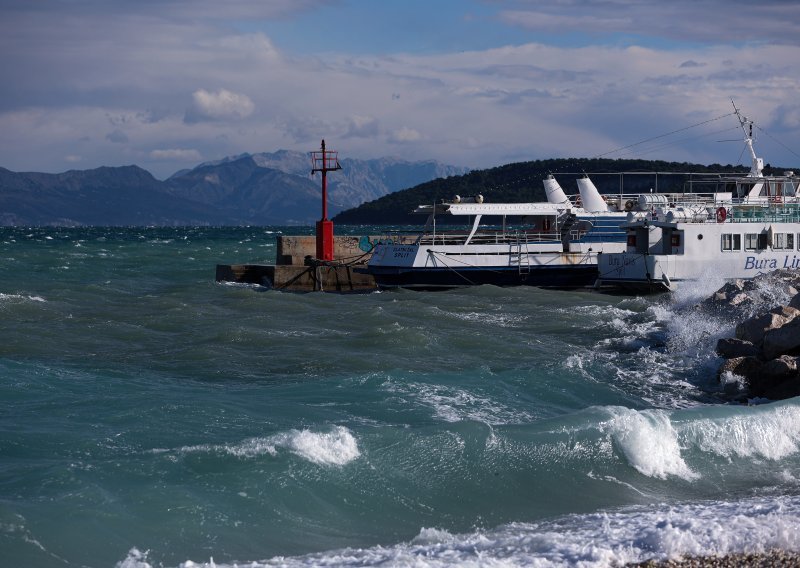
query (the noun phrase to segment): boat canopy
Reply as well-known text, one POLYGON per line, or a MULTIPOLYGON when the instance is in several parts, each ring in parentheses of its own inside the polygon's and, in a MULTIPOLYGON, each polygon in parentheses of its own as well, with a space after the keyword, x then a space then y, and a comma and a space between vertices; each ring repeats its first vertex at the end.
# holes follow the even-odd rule
MULTIPOLYGON (((435 214, 441 214, 458 216, 487 215, 509 216, 518 215, 524 216, 549 215, 557 216, 568 210, 572 206, 548 203, 441 203, 435 205, 435 214)), ((434 214, 434 205, 420 205, 412 212, 420 214, 434 214)))

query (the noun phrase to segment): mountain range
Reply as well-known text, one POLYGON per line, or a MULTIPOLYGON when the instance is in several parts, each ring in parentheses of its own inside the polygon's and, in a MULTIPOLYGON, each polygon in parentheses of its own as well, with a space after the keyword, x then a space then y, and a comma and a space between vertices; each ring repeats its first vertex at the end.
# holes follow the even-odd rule
MULTIPOLYGON (((244 154, 201 164, 192 169, 180 171, 162 182, 138 166, 104 167, 88 170, 74 170, 58 174, 14 172, 0 167, 0 225, 49 225, 70 226, 93 225, 274 225, 311 224, 321 216, 321 176, 310 176, 311 162, 307 153, 282 150, 272 153, 244 154)), ((438 178, 464 174, 467 169, 444 165, 434 161, 410 162, 392 158, 361 160, 348 158, 340 161, 342 169, 328 174, 328 204, 329 216, 367 201, 438 178)))

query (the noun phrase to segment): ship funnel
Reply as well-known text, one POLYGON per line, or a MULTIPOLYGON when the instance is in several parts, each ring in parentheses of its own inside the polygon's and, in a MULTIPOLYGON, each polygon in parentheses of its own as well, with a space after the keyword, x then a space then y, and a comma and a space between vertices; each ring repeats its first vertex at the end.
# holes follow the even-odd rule
POLYGON ((552 175, 548 175, 543 181, 545 191, 548 203, 555 204, 568 204, 570 203, 568 198, 559 184, 552 175))
POLYGON ((608 206, 591 180, 586 176, 577 180, 578 186, 583 208, 587 211, 592 212, 603 212, 608 211, 608 206))

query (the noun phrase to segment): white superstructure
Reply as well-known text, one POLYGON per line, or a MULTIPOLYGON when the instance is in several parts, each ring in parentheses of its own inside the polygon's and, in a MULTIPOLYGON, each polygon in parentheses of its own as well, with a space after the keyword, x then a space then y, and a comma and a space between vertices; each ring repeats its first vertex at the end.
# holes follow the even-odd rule
POLYGON ((697 280, 707 275, 726 279, 751 278, 759 274, 782 268, 800 269, 800 179, 792 171, 780 176, 763 176, 764 161, 754 153, 752 140, 752 123, 735 109, 745 133, 745 142, 753 161, 748 175, 737 177, 721 177, 712 181, 725 191, 716 194, 722 198, 713 205, 680 208, 665 204, 644 218, 631 217, 622 227, 627 232, 626 251, 599 255, 597 286, 610 286, 643 290, 675 290, 682 281, 697 280), (660 241, 655 248, 650 238, 655 227, 660 231, 660 241))

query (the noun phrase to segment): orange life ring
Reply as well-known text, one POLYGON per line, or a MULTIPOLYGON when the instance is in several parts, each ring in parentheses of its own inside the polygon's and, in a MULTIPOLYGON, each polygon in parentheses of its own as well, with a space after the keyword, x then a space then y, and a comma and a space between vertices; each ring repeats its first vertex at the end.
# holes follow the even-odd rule
POLYGON ((727 212, 725 208, 726 207, 719 207, 716 212, 716 219, 718 223, 722 223, 725 222, 727 216, 727 212))

